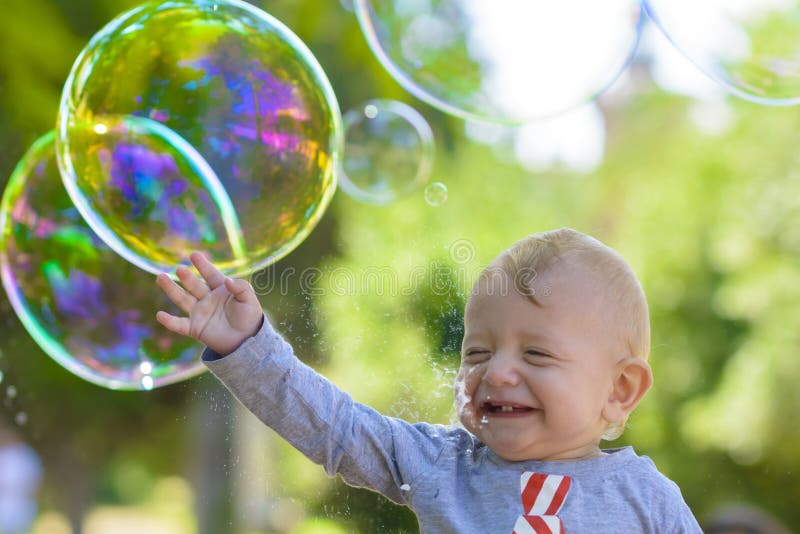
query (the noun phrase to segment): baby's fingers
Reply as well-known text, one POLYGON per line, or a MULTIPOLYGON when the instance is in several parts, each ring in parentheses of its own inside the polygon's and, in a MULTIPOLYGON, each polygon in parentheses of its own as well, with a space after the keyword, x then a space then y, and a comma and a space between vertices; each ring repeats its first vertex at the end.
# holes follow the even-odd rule
POLYGON ((236 301, 244 303, 252 304, 256 306, 261 306, 250 283, 245 280, 226 278, 225 281, 225 287, 232 295, 236 301))
POLYGON ((190 321, 188 318, 175 316, 163 311, 158 311, 156 315, 157 321, 170 330, 181 335, 188 336, 190 332, 190 321))
POLYGON ((185 267, 178 267, 176 273, 181 283, 190 296, 197 300, 204 298, 209 292, 209 286, 202 280, 185 267))
POLYGON ((205 280, 211 290, 215 289, 224 283, 226 278, 210 261, 205 255, 199 252, 194 252, 189 256, 192 263, 205 280))
POLYGON ((184 312, 189 313, 196 301, 196 299, 173 281, 168 275, 162 273, 157 276, 156 283, 173 303, 177 305, 184 312))

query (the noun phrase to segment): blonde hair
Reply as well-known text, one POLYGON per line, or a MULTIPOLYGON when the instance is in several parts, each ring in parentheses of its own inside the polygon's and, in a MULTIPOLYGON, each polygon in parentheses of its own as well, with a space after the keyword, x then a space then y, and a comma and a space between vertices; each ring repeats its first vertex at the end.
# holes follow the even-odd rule
MULTIPOLYGON (((548 288, 538 283, 538 278, 555 264, 561 262, 585 268, 604 284, 604 310, 609 312, 604 318, 609 324, 622 326, 613 329, 619 337, 625 352, 620 357, 637 357, 647 360, 650 350, 650 330, 648 304, 641 285, 628 263, 614 250, 594 238, 569 228, 564 228, 527 236, 500 254, 482 273, 482 277, 491 276, 498 268, 512 278, 515 288, 537 305, 541 305, 540 298, 546 298, 548 288)), ((617 423, 610 423, 601 438, 612 441, 621 435, 625 426, 625 420, 617 423)))

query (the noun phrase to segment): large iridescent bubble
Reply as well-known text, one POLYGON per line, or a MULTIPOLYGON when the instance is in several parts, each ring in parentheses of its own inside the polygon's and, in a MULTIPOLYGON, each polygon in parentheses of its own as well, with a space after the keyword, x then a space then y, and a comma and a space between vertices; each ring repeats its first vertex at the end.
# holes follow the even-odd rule
POLYGON ((383 65, 405 89, 437 108, 460 117, 506 123, 520 123, 562 112, 594 98, 610 85, 624 69, 635 51, 640 32, 641 10, 638 0, 566 0, 558 2, 537 2, 529 0, 505 0, 498 2, 475 0, 356 0, 356 11, 360 25, 371 48, 383 65))
POLYGON ((800 6, 795 0, 744 0, 733 2, 725 0, 646 0, 646 8, 649 15, 679 50, 709 76, 740 97, 763 104, 782 105, 794 105, 800 103, 800 6))
POLYGON ((75 63, 64 88, 58 121, 58 158, 67 192, 91 227, 120 255, 150 272, 171 271, 194 250, 205 250, 224 273, 242 276, 282 257, 302 242, 324 213, 335 189, 335 169, 343 141, 338 104, 324 72, 305 45, 281 23, 259 9, 238 0, 177 0, 149 3, 119 16, 93 37, 75 63))
POLYGON ((87 225, 65 191, 56 162, 53 132, 36 141, 16 167, 3 194, 0 210, 0 261, 2 281, 11 304, 25 327, 41 348, 66 369, 93 383, 113 389, 143 390, 168 384, 199 374, 204 368, 199 360, 201 346, 191 339, 171 333, 155 321, 155 314, 158 309, 172 309, 171 304, 154 283, 154 277, 115 254, 87 225))
POLYGON ((424 117, 411 107, 398 101, 375 99, 345 113, 344 117, 345 137, 345 149, 341 164, 340 187, 345 193, 363 202, 378 204, 388 204, 419 189, 427 183, 432 169, 434 154, 433 132, 424 117))

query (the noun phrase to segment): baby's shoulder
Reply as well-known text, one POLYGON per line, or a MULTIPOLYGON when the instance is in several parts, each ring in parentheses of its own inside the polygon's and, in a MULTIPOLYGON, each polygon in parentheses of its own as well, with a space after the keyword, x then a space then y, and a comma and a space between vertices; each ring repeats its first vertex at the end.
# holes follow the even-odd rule
POLYGON ((617 479, 623 490, 633 496, 652 503, 661 502, 668 506, 672 503, 683 503, 683 497, 678 485, 659 470, 654 462, 648 456, 635 454, 631 448, 629 454, 629 461, 619 466, 613 477, 617 479))
POLYGON ((632 506, 637 507, 641 513, 649 512, 654 525, 653 531, 701 532, 693 513, 687 504, 678 485, 658 469, 653 461, 648 456, 637 456, 635 461, 630 463, 623 475, 630 481, 624 491, 626 499, 632 506))

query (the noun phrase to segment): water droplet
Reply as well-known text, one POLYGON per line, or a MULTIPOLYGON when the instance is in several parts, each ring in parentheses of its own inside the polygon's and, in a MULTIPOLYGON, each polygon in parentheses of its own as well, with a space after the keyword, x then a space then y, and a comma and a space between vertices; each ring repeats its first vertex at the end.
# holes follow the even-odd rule
POLYGON ((10 399, 16 398, 18 392, 15 386, 9 386, 6 390, 6 394, 8 398, 12 398, 10 399))
POLYGON ((154 386, 154 382, 152 377, 150 376, 144 376, 141 381, 142 387, 145 390, 152 390, 154 386))
POLYGON ((401 490, 404 491, 410 491, 410 485, 406 484, 402 484, 400 487, 401 490))
POLYGON ((27 423, 28 419, 28 415, 24 412, 19 412, 15 417, 15 423, 20 426, 24 426, 27 423))
POLYGON ((374 119, 377 116, 379 112, 377 107, 373 104, 367 104, 364 109, 364 116, 370 119, 374 119))

